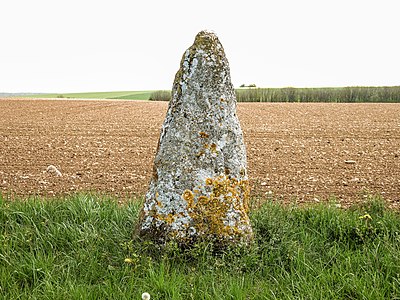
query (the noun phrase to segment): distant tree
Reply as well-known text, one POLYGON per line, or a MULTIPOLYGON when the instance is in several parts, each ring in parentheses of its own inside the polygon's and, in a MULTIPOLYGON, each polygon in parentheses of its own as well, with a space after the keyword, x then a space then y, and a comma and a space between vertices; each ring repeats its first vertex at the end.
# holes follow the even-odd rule
POLYGON ((255 88, 256 86, 257 85, 253 83, 253 84, 248 85, 249 88, 255 88))
POLYGON ((245 84, 242 84, 241 83, 240 88, 243 88, 247 86, 245 84))

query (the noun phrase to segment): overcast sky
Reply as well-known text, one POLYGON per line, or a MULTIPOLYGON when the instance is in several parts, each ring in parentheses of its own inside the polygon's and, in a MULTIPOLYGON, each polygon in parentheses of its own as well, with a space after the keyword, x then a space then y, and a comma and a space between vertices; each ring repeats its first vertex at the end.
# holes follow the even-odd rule
POLYGON ((73 92, 170 89, 183 52, 193 43, 195 35, 202 29, 213 30, 220 38, 230 63, 232 80, 235 86, 253 83, 261 87, 295 87, 373 85, 400 85, 400 21, 398 0, 273 0, 229 0, 107 0, 0 0, 0 92, 73 92))

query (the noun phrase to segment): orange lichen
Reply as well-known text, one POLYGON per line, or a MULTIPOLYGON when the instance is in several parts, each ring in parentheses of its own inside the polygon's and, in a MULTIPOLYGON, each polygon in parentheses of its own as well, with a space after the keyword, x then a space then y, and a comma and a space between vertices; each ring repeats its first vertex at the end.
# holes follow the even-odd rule
POLYGON ((248 236, 249 231, 243 231, 243 228, 249 226, 249 220, 247 215, 248 207, 249 186, 247 180, 239 181, 235 179, 223 176, 219 176, 215 178, 207 178, 205 182, 207 186, 212 186, 211 192, 208 196, 202 195, 194 199, 188 196, 189 194, 188 190, 185 191, 183 197, 187 202, 188 212, 193 221, 193 225, 199 236, 211 236, 220 239, 229 239, 232 237, 236 239, 242 237, 248 236), (238 217, 229 218, 229 212, 234 212, 238 217))
POLYGON ((200 137, 203 138, 207 138, 210 136, 208 134, 202 131, 203 132, 199 132, 200 137))
POLYGON ((182 198, 187 202, 188 206, 188 208, 193 208, 195 205, 194 201, 194 197, 193 193, 189 190, 185 190, 183 194, 182 193, 182 198))
POLYGON ((169 213, 170 214, 161 215, 163 214, 158 214, 156 218, 159 220, 163 221, 169 224, 172 224, 175 220, 177 216, 173 214, 169 213))
POLYGON ((192 191, 188 190, 185 190, 183 194, 182 195, 183 199, 187 201, 190 201, 194 199, 194 197, 192 191))
POLYGON ((202 150, 196 154, 196 157, 200 158, 202 155, 205 155, 205 151, 203 150, 202 150))
POLYGON ((209 202, 209 198, 205 196, 201 196, 198 198, 197 205, 205 205, 209 202))

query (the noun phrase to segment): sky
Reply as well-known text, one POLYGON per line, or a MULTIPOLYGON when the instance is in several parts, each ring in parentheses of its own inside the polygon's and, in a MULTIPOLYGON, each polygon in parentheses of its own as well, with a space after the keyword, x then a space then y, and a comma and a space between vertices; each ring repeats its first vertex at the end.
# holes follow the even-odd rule
POLYGON ((193 42, 196 34, 203 29, 214 30, 223 45, 230 64, 232 82, 237 87, 242 84, 254 84, 261 87, 387 86, 400 85, 399 0, 246 0, 140 0, 1 0, 0 5, 0 92, 52 92, 56 93, 79 92, 171 89, 183 53, 193 42))

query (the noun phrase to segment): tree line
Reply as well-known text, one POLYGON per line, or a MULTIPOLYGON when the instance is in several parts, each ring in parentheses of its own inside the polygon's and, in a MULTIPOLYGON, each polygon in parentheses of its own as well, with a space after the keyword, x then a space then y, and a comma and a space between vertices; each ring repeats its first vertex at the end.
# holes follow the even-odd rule
MULTIPOLYGON (((366 102, 393 103, 400 102, 400 86, 393 86, 391 87, 355 87, 329 88, 295 88, 291 87, 281 88, 242 88, 236 90, 237 102, 321 102, 344 103, 359 103, 366 102)), ((156 91, 151 94, 149 100, 169 101, 171 97, 171 91, 156 91)))

